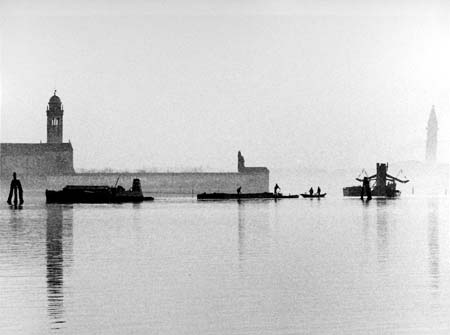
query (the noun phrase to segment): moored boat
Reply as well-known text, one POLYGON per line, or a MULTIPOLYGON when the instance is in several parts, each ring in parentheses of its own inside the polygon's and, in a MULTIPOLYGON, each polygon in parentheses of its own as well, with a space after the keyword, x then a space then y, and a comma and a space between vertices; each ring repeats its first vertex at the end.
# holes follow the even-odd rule
POLYGON ((241 194, 235 193, 205 193, 197 194, 197 200, 231 200, 236 199, 234 200, 249 199, 280 199, 295 198, 299 198, 299 195, 284 195, 280 193, 275 194, 268 192, 261 193, 239 193, 241 194))
POLYGON ((126 190, 121 186, 104 186, 82 185, 67 185, 61 191, 50 190, 46 190, 46 199, 47 203, 117 203, 150 201, 155 199, 152 197, 144 197, 141 187, 139 179, 134 179, 130 190, 126 190))

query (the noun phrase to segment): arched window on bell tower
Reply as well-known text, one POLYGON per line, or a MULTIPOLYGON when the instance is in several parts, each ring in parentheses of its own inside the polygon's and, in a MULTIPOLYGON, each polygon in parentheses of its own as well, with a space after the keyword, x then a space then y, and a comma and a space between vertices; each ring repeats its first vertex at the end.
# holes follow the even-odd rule
POLYGON ((62 104, 60 98, 56 94, 56 89, 53 96, 50 99, 47 108, 47 143, 63 143, 63 112, 62 104))

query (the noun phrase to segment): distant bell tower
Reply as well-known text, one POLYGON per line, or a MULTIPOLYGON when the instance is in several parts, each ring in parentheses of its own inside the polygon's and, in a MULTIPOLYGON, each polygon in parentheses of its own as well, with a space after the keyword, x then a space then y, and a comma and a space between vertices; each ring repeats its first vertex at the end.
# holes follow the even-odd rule
POLYGON ((436 114, 434 105, 433 105, 429 116, 427 130, 426 154, 426 161, 429 162, 435 162, 436 160, 437 146, 437 136, 438 126, 436 114))
POLYGON ((244 158, 241 153, 241 151, 238 151, 238 172, 244 172, 245 168, 245 162, 244 158))
POLYGON ((63 143, 63 112, 62 104, 60 98, 56 94, 56 89, 53 96, 50 99, 47 108, 47 143, 63 143))

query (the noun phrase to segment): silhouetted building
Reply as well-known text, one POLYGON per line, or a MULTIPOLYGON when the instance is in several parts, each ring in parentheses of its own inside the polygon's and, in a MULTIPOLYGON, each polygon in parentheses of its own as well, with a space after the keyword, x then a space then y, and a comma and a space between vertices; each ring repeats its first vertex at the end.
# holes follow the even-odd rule
POLYGON ((434 105, 433 105, 429 116, 427 130, 426 154, 426 161, 429 162, 435 162, 436 160, 437 146, 437 136, 438 126, 436 114, 434 105))
POLYGON ((73 162, 73 149, 71 143, 63 143, 63 107, 60 98, 56 95, 56 90, 54 94, 50 99, 47 108, 47 143, 1 143, 0 148, 0 172, 2 176, 11 176, 14 171, 20 176, 29 175, 66 175, 74 173, 73 162))

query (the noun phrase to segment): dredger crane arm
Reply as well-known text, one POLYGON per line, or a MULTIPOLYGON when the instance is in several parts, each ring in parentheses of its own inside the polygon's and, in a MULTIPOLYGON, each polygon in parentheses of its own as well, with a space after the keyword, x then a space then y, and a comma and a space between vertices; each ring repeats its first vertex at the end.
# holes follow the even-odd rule
POLYGON ((392 179, 393 180, 397 181, 401 183, 407 183, 410 181, 408 180, 402 180, 392 176, 388 174, 386 174, 387 177, 392 179))
MULTIPOLYGON (((370 180, 369 181, 374 179, 376 178, 376 174, 368 177, 366 177, 370 180)), ((359 178, 355 178, 357 181, 362 182, 363 182, 363 179, 359 178)))

